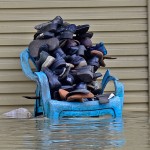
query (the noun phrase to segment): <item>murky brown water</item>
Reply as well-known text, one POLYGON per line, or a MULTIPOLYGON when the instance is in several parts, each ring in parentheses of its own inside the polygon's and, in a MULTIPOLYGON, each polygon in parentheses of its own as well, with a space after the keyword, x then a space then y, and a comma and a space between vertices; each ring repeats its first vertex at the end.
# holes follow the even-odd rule
POLYGON ((83 118, 85 119, 79 118, 63 119, 58 122, 53 122, 47 119, 42 118, 36 119, 0 119, 0 150, 50 150, 48 149, 57 150, 112 150, 116 149, 123 150, 150 150, 150 124, 148 124, 148 115, 141 113, 124 113, 123 120, 119 120, 107 118, 108 119, 102 118, 83 118))

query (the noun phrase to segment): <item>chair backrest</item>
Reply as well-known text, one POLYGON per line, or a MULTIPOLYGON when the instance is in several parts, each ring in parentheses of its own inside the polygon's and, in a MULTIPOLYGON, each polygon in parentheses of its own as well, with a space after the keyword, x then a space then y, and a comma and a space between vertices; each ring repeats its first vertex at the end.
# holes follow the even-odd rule
POLYGON ((32 80, 37 81, 37 77, 33 72, 30 65, 29 61, 30 59, 33 63, 35 65, 32 59, 29 54, 28 48, 27 48, 21 52, 20 55, 20 62, 22 70, 26 77, 27 77, 32 80))

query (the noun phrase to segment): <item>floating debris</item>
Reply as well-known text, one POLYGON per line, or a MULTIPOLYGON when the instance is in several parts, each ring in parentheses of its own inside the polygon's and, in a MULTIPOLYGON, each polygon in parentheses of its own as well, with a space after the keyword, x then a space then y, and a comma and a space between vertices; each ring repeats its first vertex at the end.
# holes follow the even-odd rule
POLYGON ((7 118, 32 118, 32 116, 31 112, 27 111, 29 110, 25 108, 17 108, 19 109, 15 109, 10 111, 3 114, 2 113, 2 117, 7 118))

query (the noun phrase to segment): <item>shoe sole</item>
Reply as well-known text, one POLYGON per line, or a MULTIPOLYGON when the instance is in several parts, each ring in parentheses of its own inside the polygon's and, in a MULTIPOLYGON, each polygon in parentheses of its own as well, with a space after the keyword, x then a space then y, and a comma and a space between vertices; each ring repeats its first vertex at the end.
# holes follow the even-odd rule
POLYGON ((44 63, 42 64, 42 68, 47 67, 48 67, 54 62, 55 58, 51 56, 48 56, 44 63))
POLYGON ((87 94, 75 94, 68 97, 67 96, 67 101, 79 100, 78 99, 80 100, 84 98, 94 98, 94 96, 91 92, 87 94))
POLYGON ((63 89, 59 89, 59 94, 62 100, 65 100, 66 98, 66 96, 69 92, 63 89))

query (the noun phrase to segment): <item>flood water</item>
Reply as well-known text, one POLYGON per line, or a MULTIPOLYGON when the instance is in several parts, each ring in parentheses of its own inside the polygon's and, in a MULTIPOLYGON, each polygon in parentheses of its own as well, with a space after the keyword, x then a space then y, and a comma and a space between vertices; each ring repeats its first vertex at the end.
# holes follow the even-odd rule
POLYGON ((148 122, 148 118, 147 114, 143 113, 137 113, 131 112, 133 113, 124 113, 123 117, 122 119, 104 118, 106 117, 100 118, 65 118, 60 120, 59 122, 51 121, 45 118, 29 119, 8 119, 0 118, 0 150, 51 150, 49 149, 56 150, 112 150, 116 149, 123 150, 150 150, 150 125, 148 122))

